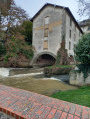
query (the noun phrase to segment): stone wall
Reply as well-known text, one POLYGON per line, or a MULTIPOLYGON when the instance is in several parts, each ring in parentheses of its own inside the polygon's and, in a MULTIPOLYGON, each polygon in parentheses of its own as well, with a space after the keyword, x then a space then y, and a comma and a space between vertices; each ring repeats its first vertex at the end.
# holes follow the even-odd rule
POLYGON ((71 71, 69 75, 70 75, 69 78, 69 80, 70 84, 79 86, 90 85, 90 73, 89 73, 87 78, 84 78, 84 76, 82 72, 79 72, 79 70, 74 70, 72 71, 71 71))
MULTIPOLYGON (((75 45, 78 41, 81 35, 81 33, 75 23, 73 19, 64 8, 57 7, 55 6, 50 6, 48 5, 42 9, 33 20, 33 42, 34 52, 35 50, 34 55, 34 57, 36 60, 35 56, 44 52, 50 52, 54 55, 57 56, 57 52, 60 48, 61 47, 60 45, 62 41, 62 36, 65 35, 65 49, 67 50, 68 56, 74 55, 73 48, 74 50, 75 45), (46 38, 44 35, 45 28, 48 28, 48 35, 46 38), (48 17, 49 17, 49 22, 46 26, 45 22, 45 18, 48 17), (46 39, 47 43, 47 47, 49 48, 44 49, 44 44, 46 39), (71 38, 70 35, 70 29, 71 31, 71 38), (70 44, 71 42, 71 46, 69 46, 70 44), (71 20, 71 24, 70 22, 71 20)), ((71 61, 71 58, 70 59, 71 61)))
POLYGON ((34 19, 33 24, 33 45, 35 48, 35 52, 36 50, 35 54, 38 54, 44 51, 50 52, 54 54, 55 55, 56 55, 58 50, 60 46, 59 44, 61 43, 61 35, 62 35, 61 33, 62 29, 61 31, 62 27, 62 9, 49 6, 48 6, 42 10, 38 16, 34 19), (44 46, 44 42, 45 38, 44 36, 45 22, 44 24, 45 20, 45 16, 46 17, 49 16, 49 26, 48 24, 49 31, 47 39, 48 41, 48 49, 45 50, 43 46, 44 46))
POLYGON ((7 67, 5 68, 10 67, 16 68, 14 67, 21 68, 31 68, 32 66, 31 67, 30 62, 19 62, 15 65, 12 65, 12 66, 8 63, 3 62, 5 61, 0 61, 0 67, 7 67))

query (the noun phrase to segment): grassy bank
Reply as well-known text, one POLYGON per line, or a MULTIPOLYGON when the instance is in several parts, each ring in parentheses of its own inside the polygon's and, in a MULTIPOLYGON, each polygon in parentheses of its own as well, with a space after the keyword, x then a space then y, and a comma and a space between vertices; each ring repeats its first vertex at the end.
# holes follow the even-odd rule
POLYGON ((61 91, 52 95, 51 97, 59 99, 73 103, 81 105, 90 107, 90 86, 86 87, 82 87, 76 90, 66 91, 61 91))

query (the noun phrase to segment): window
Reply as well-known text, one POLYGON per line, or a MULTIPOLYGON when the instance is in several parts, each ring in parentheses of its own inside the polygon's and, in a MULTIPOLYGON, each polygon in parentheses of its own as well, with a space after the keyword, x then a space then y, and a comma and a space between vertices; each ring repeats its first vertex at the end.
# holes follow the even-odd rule
POLYGON ((88 31, 90 31, 90 25, 88 28, 88 31))
POLYGON ((49 16, 45 17, 45 25, 49 24, 49 17, 47 17, 49 16))
POLYGON ((75 32, 76 30, 76 25, 75 27, 75 32))
POLYGON ((45 29, 44 30, 44 37, 48 37, 48 33, 49 29, 47 28, 45 29))
POLYGON ((71 31, 70 29, 69 37, 71 38, 71 31))
POLYGON ((71 42, 69 42, 69 50, 71 50, 71 42))
POLYGON ((80 30, 79 32, 79 38, 81 35, 80 30))
POLYGON ((70 26, 72 26, 72 19, 70 17, 70 26))
POLYGON ((76 47, 75 43, 74 45, 74 49, 76 47))
POLYGON ((48 48, 48 40, 44 40, 44 50, 47 50, 48 48))
POLYGON ((74 42, 76 39, 76 35, 74 33, 74 42))

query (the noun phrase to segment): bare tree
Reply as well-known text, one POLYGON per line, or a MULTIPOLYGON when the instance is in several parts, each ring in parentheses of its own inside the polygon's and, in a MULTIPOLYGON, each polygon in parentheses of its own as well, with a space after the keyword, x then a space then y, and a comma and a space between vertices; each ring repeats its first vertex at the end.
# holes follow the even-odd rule
POLYGON ((90 0, 80 0, 78 1, 79 3, 79 8, 78 12, 81 17, 84 15, 88 17, 90 20, 90 0))

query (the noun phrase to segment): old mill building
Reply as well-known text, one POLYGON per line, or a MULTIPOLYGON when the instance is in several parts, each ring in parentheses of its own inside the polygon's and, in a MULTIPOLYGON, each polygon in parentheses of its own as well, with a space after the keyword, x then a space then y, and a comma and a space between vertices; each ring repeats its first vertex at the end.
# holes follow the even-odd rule
POLYGON ((33 20, 33 46, 35 51, 34 55, 34 59, 33 59, 32 63, 39 62, 43 62, 51 59, 55 60, 55 59, 57 55, 57 51, 58 51, 60 47, 60 44, 62 41, 63 36, 65 39, 65 48, 66 48, 68 52, 68 56, 72 55, 72 56, 74 55, 74 51, 73 50, 80 37, 83 33, 77 22, 69 9, 69 8, 56 5, 47 3, 39 10, 31 20, 32 22, 33 20))

